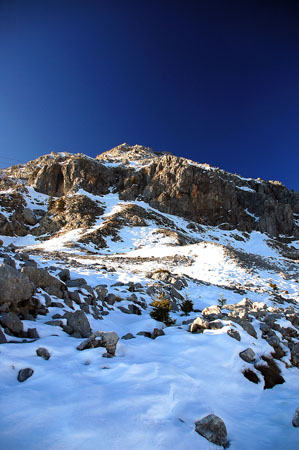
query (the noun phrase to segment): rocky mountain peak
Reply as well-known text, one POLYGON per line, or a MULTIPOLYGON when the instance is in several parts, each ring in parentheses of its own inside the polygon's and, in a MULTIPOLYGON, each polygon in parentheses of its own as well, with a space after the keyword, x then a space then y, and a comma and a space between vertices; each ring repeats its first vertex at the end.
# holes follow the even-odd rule
POLYGON ((112 162, 120 162, 126 166, 132 162, 143 162, 148 163, 148 160, 168 154, 168 152, 157 152, 149 147, 138 145, 131 146, 127 143, 123 143, 111 149, 96 156, 96 160, 97 159, 101 161, 112 162))

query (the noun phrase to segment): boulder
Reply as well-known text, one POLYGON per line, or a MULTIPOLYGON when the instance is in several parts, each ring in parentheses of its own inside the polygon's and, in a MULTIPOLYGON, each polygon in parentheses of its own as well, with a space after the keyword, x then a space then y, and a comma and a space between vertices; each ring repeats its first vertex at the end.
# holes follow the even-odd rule
POLYGON ((32 226, 36 225, 38 221, 34 213, 31 209, 27 208, 24 208, 23 212, 23 216, 25 223, 32 226))
POLYGON ((77 349, 81 351, 86 349, 91 348, 105 347, 108 353, 113 356, 115 355, 116 346, 119 339, 117 333, 113 332, 98 331, 93 333, 90 337, 77 346, 77 349))
POLYGON ((66 284, 67 287, 80 287, 87 284, 85 279, 83 278, 80 278, 72 280, 67 280, 65 284, 66 284))
POLYGON ((61 270, 58 274, 58 278, 59 277, 61 281, 65 282, 70 280, 70 273, 69 269, 65 269, 61 270))
POLYGON ((46 348, 42 347, 41 347, 36 350, 36 352, 37 356, 41 357, 46 360, 49 360, 50 358, 50 354, 49 352, 46 348))
POLYGON ((125 334, 125 335, 120 338, 124 340, 129 340, 135 338, 135 337, 132 333, 129 333, 125 334))
POLYGON ((106 296, 108 293, 107 285, 97 285, 94 289, 94 290, 96 293, 99 300, 104 300, 106 296))
POLYGON ((33 369, 29 368, 24 368, 26 369, 21 369, 18 374, 18 376, 17 378, 19 382, 23 382, 25 381, 33 375, 34 371, 33 369))
POLYGON ((67 325, 71 327, 73 329, 73 333, 75 337, 83 337, 85 338, 90 336, 91 334, 91 328, 88 320, 85 314, 82 310, 78 310, 73 313, 71 312, 64 313, 67 320, 67 325))
POLYGON ((23 273, 21 273, 14 268, 6 264, 0 264, 0 304, 15 305, 20 301, 30 299, 34 291, 34 287, 27 276, 23 273))
POLYGON ((206 329, 209 329, 210 326, 208 321, 202 318, 198 317, 192 322, 192 323, 189 328, 189 331, 192 333, 204 333, 202 332, 206 329))
POLYGON ((240 335, 238 331, 232 328, 230 329, 228 329, 227 334, 231 337, 239 341, 241 340, 241 339, 240 335))
POLYGON ((228 447, 227 430, 225 424, 221 418, 213 414, 211 414, 194 423, 195 425, 195 431, 204 437, 209 441, 216 445, 223 446, 224 448, 228 447))
POLYGON ((207 316, 209 318, 213 320, 222 318, 222 314, 221 309, 218 305, 213 305, 203 309, 202 314, 203 316, 207 316))
POLYGON ((34 267, 24 267, 21 269, 21 273, 27 276, 30 280, 35 286, 43 289, 51 287, 56 288, 57 291, 61 291, 65 289, 65 285, 57 278, 49 274, 45 269, 34 267))
POLYGON ((247 349, 239 353, 240 358, 244 360, 245 362, 252 363, 255 361, 255 355, 254 351, 251 348, 247 348, 247 349))
POLYGON ((165 335, 165 333, 162 329, 154 328, 153 332, 151 333, 151 337, 152 339, 156 339, 157 337, 165 335))
POLYGON ((12 313, 14 312, 8 312, 10 313, 3 314, 0 318, 0 323, 4 329, 8 328, 11 333, 16 336, 18 336, 22 333, 23 329, 23 324, 16 314, 12 313))
POLYGON ((0 344, 7 343, 7 339, 6 339, 5 335, 1 329, 0 327, 0 344))

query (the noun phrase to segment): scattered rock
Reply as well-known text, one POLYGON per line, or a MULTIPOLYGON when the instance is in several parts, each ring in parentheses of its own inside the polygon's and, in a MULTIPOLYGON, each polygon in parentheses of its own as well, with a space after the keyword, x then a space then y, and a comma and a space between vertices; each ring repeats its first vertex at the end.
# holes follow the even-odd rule
POLYGON ((162 329, 154 328, 153 332, 151 333, 151 337, 152 339, 156 339, 157 337, 165 335, 165 333, 162 329))
POLYGON ((119 339, 117 333, 113 332, 98 331, 93 333, 89 338, 77 346, 77 349, 81 351, 90 348, 105 347, 107 351, 111 356, 115 355, 116 346, 119 339))
POLYGON ((38 333, 36 328, 29 328, 27 331, 28 337, 34 339, 39 339, 40 337, 38 333))
POLYGON ((0 344, 7 343, 7 339, 6 339, 5 335, 1 329, 0 327, 0 344))
POLYGON ((245 377, 246 378, 250 381, 256 384, 257 384, 261 381, 260 380, 256 373, 252 370, 247 368, 242 372, 245 377))
POLYGON ((12 267, 5 264, 0 264, 0 305, 4 304, 16 306, 19 301, 30 299, 34 291, 34 287, 27 276, 23 273, 18 272, 17 270, 12 267))
POLYGON ((80 287, 87 284, 85 279, 83 278, 79 278, 77 279, 71 280, 67 280, 65 283, 67 287, 80 287))
POLYGON ((23 330, 23 324, 16 314, 12 313, 14 312, 10 312, 2 315, 0 319, 0 323, 4 329, 8 328, 14 336, 19 336, 20 334, 23 330))
POLYGON ((18 376, 17 378, 19 382, 23 382, 25 381, 33 375, 34 371, 33 369, 29 368, 24 368, 26 369, 21 369, 18 374, 18 376))
POLYGON ((107 285, 97 285, 94 289, 94 290, 96 293, 99 300, 104 300, 106 296, 108 293, 107 285))
POLYGON ((213 305, 203 309, 202 314, 203 316, 207 316, 210 319, 218 319, 222 318, 222 313, 220 307, 217 305, 213 305))
POLYGON ((49 274, 45 269, 34 267, 23 267, 20 272, 27 276, 30 280, 35 286, 43 289, 48 288, 53 286, 56 290, 60 291, 65 289, 65 285, 57 278, 49 274))
POLYGON ((299 407, 297 408, 296 408, 292 421, 292 425, 295 427, 299 427, 299 407))
POLYGON ((255 355, 254 351, 250 348, 247 348, 247 349, 239 353, 240 358, 244 360, 246 362, 251 363, 255 361, 255 355))
POLYGON ((24 208, 23 213, 24 220, 26 224, 33 226, 37 224, 38 221, 34 213, 31 209, 27 208, 24 208))
POLYGON ((228 447, 227 432, 225 424, 221 418, 213 414, 211 414, 194 423, 195 425, 195 431, 204 437, 209 441, 217 445, 222 446, 226 449, 228 447))
POLYGON ((49 360, 50 358, 50 354, 49 352, 46 348, 42 347, 41 347, 36 350, 36 352, 37 356, 41 357, 46 360, 49 360))
POLYGON ((209 321, 209 325, 210 329, 219 329, 223 328, 223 324, 222 324, 221 320, 214 320, 210 322, 209 321))
POLYGON ((65 282, 70 280, 70 273, 69 269, 65 269, 61 270, 58 274, 58 278, 59 277, 61 281, 65 282))
POLYGON ((71 327, 73 330, 73 335, 76 337, 83 337, 85 338, 90 336, 91 334, 91 328, 88 320, 85 314, 82 310, 78 310, 73 313, 71 312, 64 313, 67 320, 67 325, 71 327))
POLYGON ((209 325, 210 326, 208 321, 202 318, 198 317, 191 323, 189 330, 192 333, 204 333, 202 332, 206 329, 209 329, 209 325))
POLYGON ((132 333, 128 333, 124 335, 124 337, 123 335, 121 339, 127 340, 135 338, 135 337, 132 333))
POLYGON ((137 333, 137 335, 144 336, 144 337, 151 338, 151 333, 146 331, 141 331, 137 333))
POLYGON ((230 329, 228 329, 227 334, 231 337, 239 341, 241 341, 241 337, 239 332, 236 329, 232 328, 230 329))

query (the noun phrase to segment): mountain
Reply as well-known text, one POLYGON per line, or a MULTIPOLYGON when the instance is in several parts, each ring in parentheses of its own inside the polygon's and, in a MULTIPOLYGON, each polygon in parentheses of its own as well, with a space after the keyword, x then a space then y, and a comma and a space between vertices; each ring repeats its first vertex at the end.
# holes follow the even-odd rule
POLYGON ((145 146, 123 144, 94 158, 82 154, 54 153, 0 171, 0 407, 0 438, 4 448, 38 450, 46 445, 51 449, 166 449, 205 449, 220 446, 241 450, 295 449, 298 441, 298 381, 299 351, 298 330, 299 194, 289 190, 279 182, 250 179, 164 152, 156 152, 145 146))

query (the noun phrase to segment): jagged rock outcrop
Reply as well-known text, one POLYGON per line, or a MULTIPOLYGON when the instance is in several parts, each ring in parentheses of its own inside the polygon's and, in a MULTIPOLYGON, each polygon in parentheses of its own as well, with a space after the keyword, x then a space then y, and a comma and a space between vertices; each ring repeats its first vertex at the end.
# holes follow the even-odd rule
MULTIPOLYGON (((254 230, 265 232, 274 237, 281 235, 292 236, 299 236, 298 216, 299 212, 299 194, 290 191, 279 182, 246 179, 209 166, 161 152, 156 152, 146 147, 123 144, 93 159, 82 154, 53 153, 41 157, 20 167, 7 169, 6 173, 16 177, 20 175, 39 192, 52 196, 65 196, 81 188, 90 193, 100 195, 108 193, 109 189, 119 193, 120 200, 142 200, 162 212, 176 215, 201 224, 219 226, 225 229, 254 230)), ((0 227, 6 233, 26 233, 26 225, 17 230, 12 231, 5 217, 0 216, 0 227)), ((44 223, 49 217, 42 219, 40 233, 44 223)), ((131 221, 136 216, 131 216, 131 221)))

